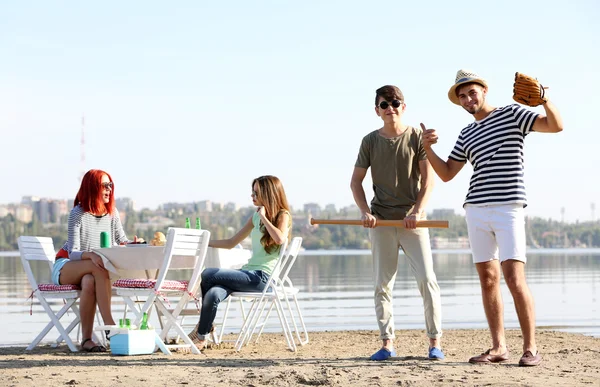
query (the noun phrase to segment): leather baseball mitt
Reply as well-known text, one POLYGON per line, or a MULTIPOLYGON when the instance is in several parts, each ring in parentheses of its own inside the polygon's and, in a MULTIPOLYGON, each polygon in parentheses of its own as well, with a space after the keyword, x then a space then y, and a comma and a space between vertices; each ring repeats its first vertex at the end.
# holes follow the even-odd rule
POLYGON ((513 99, 522 104, 533 107, 546 103, 548 99, 545 95, 545 88, 539 83, 537 79, 518 72, 515 72, 515 80, 513 90, 513 99))

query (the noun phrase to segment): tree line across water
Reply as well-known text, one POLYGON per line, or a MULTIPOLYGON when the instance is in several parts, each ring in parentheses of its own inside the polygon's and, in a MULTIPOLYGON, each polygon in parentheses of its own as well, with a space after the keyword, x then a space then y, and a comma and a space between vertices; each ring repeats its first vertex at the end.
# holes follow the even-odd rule
MULTIPOLYGON (((167 220, 173 227, 184 227, 186 217, 190 217, 193 228, 196 218, 200 218, 202 228, 210 231, 212 238, 220 239, 229 237, 239 230, 254 210, 253 206, 234 211, 191 212, 183 215, 180 210, 158 214, 154 211, 146 209, 140 211, 128 210, 123 213, 124 228, 131 240, 134 234, 147 240, 153 239, 154 232, 159 231, 166 233, 167 226, 153 226, 153 219, 160 215, 163 222, 167 220)), ((534 248, 600 247, 600 222, 565 223, 549 219, 535 218, 527 218, 527 244, 534 248)), ((307 249, 368 249, 370 246, 368 230, 357 226, 327 225, 311 226, 308 221, 308 216, 303 213, 293 213, 293 235, 303 237, 303 247, 307 249)), ((22 235, 48 236, 53 238, 56 249, 65 242, 67 234, 67 216, 62 217, 57 224, 41 224, 35 215, 30 223, 19 222, 12 214, 0 218, 0 251, 17 251, 17 238, 22 235)), ((464 216, 445 211, 443 219, 449 221, 450 227, 446 229, 430 229, 431 238, 447 238, 451 240, 467 237, 467 229, 464 216)), ((428 219, 436 219, 430 215, 428 219)))

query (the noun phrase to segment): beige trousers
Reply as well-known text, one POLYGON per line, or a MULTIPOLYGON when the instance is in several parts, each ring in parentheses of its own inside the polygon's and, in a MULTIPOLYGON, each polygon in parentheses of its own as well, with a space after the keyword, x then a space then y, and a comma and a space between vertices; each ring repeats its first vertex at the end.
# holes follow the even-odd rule
POLYGON ((438 338, 442 336, 441 323, 441 308, 440 291, 433 268, 432 256, 428 228, 407 229, 387 226, 370 229, 375 283, 375 290, 374 294, 376 314, 382 340, 395 338, 392 292, 397 272, 399 253, 399 249, 402 248, 406 256, 412 272, 416 279, 419 291, 423 299, 426 329, 428 338, 438 338))

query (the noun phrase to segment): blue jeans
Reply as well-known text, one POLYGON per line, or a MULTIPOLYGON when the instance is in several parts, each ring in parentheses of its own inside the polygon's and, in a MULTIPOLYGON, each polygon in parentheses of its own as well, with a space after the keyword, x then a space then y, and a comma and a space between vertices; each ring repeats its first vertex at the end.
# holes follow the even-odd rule
POLYGON ((198 329, 198 334, 203 340, 210 331, 216 316, 217 310, 219 303, 225 300, 231 293, 236 291, 245 292, 259 292, 263 291, 269 278, 268 274, 260 270, 256 271, 225 269, 213 268, 207 268, 202 272, 201 279, 202 305, 198 329))

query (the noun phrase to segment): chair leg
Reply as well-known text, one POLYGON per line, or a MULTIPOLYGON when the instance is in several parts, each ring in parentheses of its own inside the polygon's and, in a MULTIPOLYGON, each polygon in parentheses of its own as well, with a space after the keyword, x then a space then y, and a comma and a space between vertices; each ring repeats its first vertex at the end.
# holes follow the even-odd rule
MULTIPOLYGON (((108 339, 104 331, 93 331, 92 334, 92 338, 95 342, 100 343, 105 346, 107 346, 108 339), (95 334, 97 333, 95 332, 99 332, 99 336, 95 334)), ((97 326, 100 326, 105 325, 103 320, 101 319, 101 315, 98 308, 96 310, 95 317, 97 326)))
MULTIPOLYGON (((80 313, 76 303, 74 303, 71 308, 76 316, 76 319, 72 321, 69 325, 65 330, 69 335, 76 325, 78 326, 77 335, 77 341, 81 341, 79 337, 81 332, 80 317, 80 313)), ((102 331, 99 336, 95 333, 98 331, 92 331, 92 339, 95 343, 99 343, 106 346, 108 340, 104 332, 102 331)), ((101 317, 97 309, 95 316, 96 322, 98 326, 105 324, 101 321, 101 317)), ((56 340, 52 345, 53 349, 54 348, 58 347, 63 340, 62 334, 56 340)))
POLYGON ((41 340, 45 337, 52 327, 55 327, 59 332, 61 336, 72 352, 78 352, 78 350, 60 322, 59 320, 71 307, 75 301, 74 299, 69 300, 57 314, 54 314, 54 312, 47 302, 42 296, 37 296, 38 300, 47 313, 51 320, 51 321, 44 329, 34 340, 27 348, 27 350, 31 350, 38 345, 41 340))
MULTIPOLYGON (((176 318, 171 314, 165 306, 160 299, 156 299, 156 303, 155 304, 160 312, 161 312, 170 325, 181 337, 185 343, 189 346, 192 353, 196 354, 200 354, 200 351, 183 330, 179 324, 177 324, 176 318)), ((166 347, 169 348, 168 344, 166 347)))
MULTIPOLYGON (((180 319, 180 321, 179 325, 183 327, 184 325, 185 327, 186 320, 186 316, 184 315, 182 315, 180 319)), ((186 305, 185 309, 188 309, 189 302, 187 302, 186 305)), ((179 342, 179 336, 177 336, 177 342, 179 342)), ((166 336, 168 336, 168 331, 167 334, 166 336)))
POLYGON ((231 303, 231 297, 229 297, 227 303, 222 320, 220 332, 217 336, 218 338, 216 341, 213 332, 213 342, 214 340, 216 345, 222 343, 222 339, 223 337, 228 316, 231 303))
MULTIPOLYGON (((292 337, 294 332, 296 336, 300 345, 304 345, 307 341, 306 342, 301 338, 299 329, 296 320, 292 306, 289 299, 289 295, 285 294, 285 304, 289 313, 290 319, 292 323, 294 330, 293 334, 290 327, 290 334, 292 337)), ((296 301, 296 309, 298 314, 301 321, 302 326, 305 328, 304 324, 297 300, 296 301)), ((295 294, 294 297, 295 300, 295 294)))
POLYGON ((138 309, 135 304, 135 303, 131 298, 127 297, 123 297, 126 307, 126 309, 128 305, 132 312, 135 316, 134 324, 136 323, 138 318, 141 320, 142 314, 138 309))
POLYGON ((247 315, 246 315, 244 306, 243 302, 244 302, 243 298, 239 298, 240 309, 242 314, 242 318, 245 319, 246 319, 247 315))
MULTIPOLYGON (((177 321, 182 311, 189 303, 191 299, 189 295, 183 294, 180 298, 176 306, 171 314, 177 321)), ((162 340, 167 339, 168 334, 172 326, 172 322, 168 319, 164 325, 165 326, 161 326, 161 332, 160 336, 162 340)), ((155 302, 155 307, 160 321, 160 314, 161 312, 155 302)), ((179 342, 181 337, 178 333, 175 338, 175 342, 179 342)), ((182 316, 182 323, 178 325, 182 325, 185 316, 182 316)), ((150 316, 150 311, 153 309, 151 308, 148 313, 149 318, 150 316)))
POLYGON ((276 297, 274 301, 278 314, 283 332, 289 347, 291 351, 296 352, 297 348, 296 344, 287 319, 283 305, 280 301, 279 297, 276 297))
POLYGON ((279 296, 275 290, 275 294, 271 301, 272 302, 266 315, 264 318, 261 317, 265 307, 266 307, 266 303, 264 304, 259 317, 262 321, 262 323, 258 323, 258 319, 254 325, 252 331, 247 339, 247 343, 250 341, 255 331, 259 324, 261 325, 261 329, 258 334, 257 338, 255 342, 257 342, 266 324, 272 310, 273 306, 275 306, 283 333, 290 349, 295 352, 297 348, 295 344, 295 341, 285 313, 284 307, 279 296))
MULTIPOLYGON (((74 312, 75 318, 69 325, 65 330, 66 332, 70 334, 70 333, 76 326, 78 327, 77 336, 77 341, 81 341, 80 340, 79 336, 81 331, 80 320, 80 314, 79 309, 75 301, 71 307, 71 310, 74 312)), ((55 348, 64 340, 62 335, 59 335, 53 345, 51 346, 55 348)))
POLYGON ((267 321, 270 316, 272 310, 274 306, 274 303, 272 303, 264 319, 265 323, 263 323, 255 341, 255 343, 257 343, 263 331, 267 321))
POLYGON ((300 332, 299 332, 296 327, 296 332, 300 345, 305 345, 309 342, 309 338, 307 329, 301 311, 299 303, 297 299, 296 295, 294 295, 293 298, 302 329, 303 339, 301 336, 300 332))
MULTIPOLYGON (((77 327, 77 333, 76 338, 77 342, 81 342, 82 339, 83 341, 82 334, 82 327, 80 323, 80 318, 79 311, 77 307, 77 303, 74 303, 73 307, 77 310, 76 320, 79 320, 79 324, 77 327)), ((56 343, 58 346, 58 341, 60 338, 61 337, 57 338, 57 343, 56 343)))
MULTIPOLYGON (((246 335, 245 341, 245 345, 247 345, 250 341, 260 321, 266 307, 268 300, 263 297, 259 302, 260 302, 259 306, 257 306, 257 311, 254 315, 251 321, 250 329, 248 331, 246 335)), ((265 323, 263 319, 263 324, 265 323)))
POLYGON ((235 345, 235 350, 239 352, 244 344, 247 335, 251 327, 252 321, 257 310, 259 306, 258 304, 262 302, 262 298, 259 300, 254 299, 251 304, 247 314, 243 321, 243 323, 237 338, 235 345))

